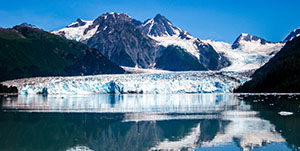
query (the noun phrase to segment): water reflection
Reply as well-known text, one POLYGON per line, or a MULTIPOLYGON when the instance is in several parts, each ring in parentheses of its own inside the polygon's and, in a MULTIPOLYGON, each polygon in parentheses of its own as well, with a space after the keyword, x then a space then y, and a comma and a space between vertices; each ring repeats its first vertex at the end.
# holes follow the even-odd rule
MULTIPOLYGON (((8 97, 2 98, 2 105, 0 115, 0 150, 113 150, 130 150, 134 151, 149 150, 192 150, 251 150, 255 149, 264 150, 298 150, 297 146, 290 144, 291 138, 283 136, 278 128, 278 124, 272 120, 264 119, 267 109, 263 112, 257 109, 257 104, 247 103, 242 100, 252 99, 233 95, 212 94, 204 95, 188 94, 190 95, 104 95, 82 96, 26 96, 8 97)), ((299 119, 292 118, 295 120, 299 123, 299 119)), ((276 111, 275 116, 279 116, 276 111)))
POLYGON ((243 102, 239 101, 234 95, 210 94, 205 94, 201 95, 195 94, 174 94, 170 95, 154 94, 130 94, 120 95, 112 94, 110 95, 50 95, 46 96, 40 95, 23 95, 4 100, 2 104, 4 109, 14 109, 31 112, 114 112, 112 113, 121 112, 161 112, 165 113, 172 112, 185 112, 183 113, 192 112, 219 112, 230 109, 242 109, 249 110, 249 105, 242 104, 243 102))

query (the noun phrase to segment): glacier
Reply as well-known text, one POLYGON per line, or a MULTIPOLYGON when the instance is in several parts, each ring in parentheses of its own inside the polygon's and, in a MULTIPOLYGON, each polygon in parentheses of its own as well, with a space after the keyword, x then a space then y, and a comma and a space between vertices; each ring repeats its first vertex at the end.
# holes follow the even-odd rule
POLYGON ((17 87, 20 94, 106 94, 110 93, 117 94, 138 93, 155 94, 164 94, 187 93, 230 93, 240 85, 249 80, 249 72, 240 72, 218 71, 189 71, 185 72, 169 72, 155 73, 133 74, 100 75, 90 76, 57 77, 41 77, 20 79, 2 82, 3 85, 17 87))
MULTIPOLYGON (((261 45, 260 40, 256 41, 243 41, 245 40, 240 41, 240 47, 236 49, 232 49, 232 44, 227 43, 225 42, 210 40, 201 40, 204 42, 211 45, 217 52, 222 54, 230 60, 231 64, 230 66, 220 69, 223 71, 240 71, 255 70, 259 68, 269 61, 272 57, 276 55, 285 44, 286 43, 270 43, 262 44, 261 45)), ((241 34, 244 35, 246 34, 241 34)))

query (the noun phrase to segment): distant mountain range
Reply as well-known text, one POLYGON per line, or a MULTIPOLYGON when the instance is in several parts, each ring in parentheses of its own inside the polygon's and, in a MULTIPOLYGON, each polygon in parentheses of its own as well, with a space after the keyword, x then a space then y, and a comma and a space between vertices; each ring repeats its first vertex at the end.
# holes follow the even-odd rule
POLYGON ((106 13, 91 21, 85 21, 80 19, 64 28, 57 31, 52 31, 52 33, 59 35, 68 39, 76 40, 86 44, 89 46, 97 49, 112 61, 121 66, 137 67, 142 68, 156 68, 175 71, 194 70, 242 70, 257 69, 265 63, 283 47, 284 43, 272 43, 258 37, 247 34, 241 34, 232 45, 224 42, 208 40, 201 40, 192 36, 191 34, 174 25, 165 17, 158 13, 154 18, 142 22, 132 18, 126 14, 122 13, 106 13), (186 68, 191 62, 195 66, 186 68))
MULTIPOLYGON (((174 25, 165 17, 159 14, 153 18, 142 22, 132 18, 126 14, 120 13, 106 13, 91 21, 87 21, 80 19, 60 30, 48 32, 38 28, 37 26, 26 23, 10 28, 0 28, 0 81, 30 77, 57 76, 72 76, 106 74, 118 74, 125 73, 124 69, 128 70, 131 67, 150 69, 160 69, 174 71, 200 71, 213 70, 234 71, 257 70, 253 76, 253 79, 235 91, 239 92, 300 92, 298 80, 300 76, 299 61, 299 48, 300 28, 296 29, 289 34, 283 42, 273 43, 256 36, 244 33, 239 35, 232 45, 223 41, 201 40, 192 36, 191 34, 174 25)), ((15 92, 15 88, 0 85, 0 92, 15 92)))
POLYGON ((21 78, 43 76, 69 76, 90 75, 103 74, 124 73, 124 70, 114 63, 113 63, 104 56, 97 50, 89 47, 79 42, 65 39, 40 29, 35 26, 27 24, 23 24, 21 25, 6 29, 0 28, 0 81, 21 78))
MULTIPOLYGON (((37 26, 26 23, 8 29, 0 28, 0 66, 1 76, 0 81, 25 77, 44 76, 85 75, 120 73, 124 73, 124 70, 118 66, 145 68, 154 68, 175 71, 202 70, 225 70, 240 71, 244 70, 257 69, 263 65, 279 51, 286 43, 272 43, 259 37, 243 33, 231 44, 219 41, 207 40, 201 40, 192 36, 192 35, 176 26, 165 17, 159 14, 153 18, 142 22, 132 18, 126 14, 120 13, 105 13, 94 20, 88 21, 78 19, 73 23, 58 31, 51 31, 54 35, 40 29, 37 26)), ((299 29, 295 29, 284 41, 288 42, 299 36, 299 29)))
POLYGON ((87 44, 89 46, 97 49, 111 60, 121 66, 126 66, 146 68, 158 68, 168 70, 216 70, 229 65, 229 61, 223 56, 217 53, 211 45, 204 43, 198 39, 191 36, 190 34, 175 26, 163 16, 159 14, 143 23, 134 19, 125 14, 111 13, 107 13, 100 16, 93 21, 83 21, 86 23, 81 26, 74 27, 71 25, 80 25, 78 21, 60 30, 52 32, 66 38, 80 41, 87 44), (181 48, 179 49, 172 49, 172 57, 185 58, 180 60, 187 62, 194 62, 198 63, 192 68, 185 68, 186 64, 183 62, 176 65, 174 64, 176 60, 173 59, 173 62, 167 62, 173 66, 160 64, 165 62, 160 60, 171 60, 169 55, 165 55, 166 53, 170 54, 170 47, 174 47, 176 46, 181 48))

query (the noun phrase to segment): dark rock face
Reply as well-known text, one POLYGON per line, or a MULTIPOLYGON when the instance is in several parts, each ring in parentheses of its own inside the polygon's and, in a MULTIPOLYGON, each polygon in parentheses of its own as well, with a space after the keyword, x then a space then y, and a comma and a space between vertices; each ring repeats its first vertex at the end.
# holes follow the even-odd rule
POLYGON ((201 64, 199 62, 195 57, 186 52, 181 48, 177 46, 168 46, 164 51, 163 49, 163 54, 158 58, 155 67, 157 68, 174 71, 178 71, 201 70, 206 70, 208 69, 201 64))
POLYGON ((86 31, 87 31, 98 26, 96 34, 91 37, 87 42, 89 46, 97 49, 104 55, 117 64, 123 66, 129 66, 133 67, 137 65, 143 68, 148 68, 154 61, 155 56, 155 52, 154 41, 149 38, 141 33, 139 29, 133 24, 131 18, 127 14, 123 14, 111 13, 110 14, 106 13, 97 18, 93 23, 86 31))
POLYGON ((300 28, 296 29, 289 34, 284 40, 283 42, 285 43, 293 39, 299 35, 300 33, 300 28))
POLYGON ((141 21, 135 19, 131 19, 133 20, 131 21, 134 26, 139 26, 143 24, 141 21))
POLYGON ((84 44, 75 41, 67 40, 56 35, 54 35, 37 28, 32 28, 24 26, 16 26, 11 29, 4 29, 0 30, 0 81, 22 78, 42 76, 71 76, 103 74, 124 73, 124 70, 110 61, 95 49, 90 48, 84 44))
POLYGON ((261 44, 271 43, 263 39, 256 36, 253 36, 249 34, 241 34, 234 42, 232 46, 232 49, 236 49, 240 47, 240 41, 259 41, 259 39, 261 44))
POLYGON ((83 26, 87 23, 83 21, 79 18, 76 20, 76 23, 71 25, 67 26, 68 28, 75 27, 83 26))
POLYGON ((37 28, 37 26, 30 24, 25 22, 25 23, 20 24, 20 26, 23 26, 31 28, 37 28))
POLYGON ((251 80, 247 82, 236 90, 234 92, 241 92, 260 93, 271 92, 289 93, 300 92, 300 37, 297 37, 292 40, 287 42, 285 46, 267 63, 256 71, 253 75, 251 80))
POLYGON ((204 43, 199 40, 197 40, 194 42, 197 47, 198 47, 199 53, 199 62, 208 69, 211 70, 217 70, 230 65, 230 61, 225 57, 220 54, 217 53, 211 45, 207 44, 204 43))
POLYGON ((14 86, 8 87, 1 84, 0 85, 0 93, 18 93, 18 91, 17 87, 12 87, 14 86))

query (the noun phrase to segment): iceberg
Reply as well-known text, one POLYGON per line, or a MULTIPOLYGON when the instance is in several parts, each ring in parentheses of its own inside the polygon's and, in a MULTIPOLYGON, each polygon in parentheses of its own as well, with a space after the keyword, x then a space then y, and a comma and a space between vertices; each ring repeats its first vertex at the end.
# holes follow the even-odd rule
POLYGON ((86 76, 60 77, 41 77, 20 79, 2 82, 3 85, 12 86, 17 86, 19 94, 112 94, 144 93, 151 94, 163 94, 186 93, 230 93, 237 87, 250 79, 246 73, 242 72, 216 71, 189 71, 187 72, 169 72, 155 73, 133 74, 104 75, 86 76))

